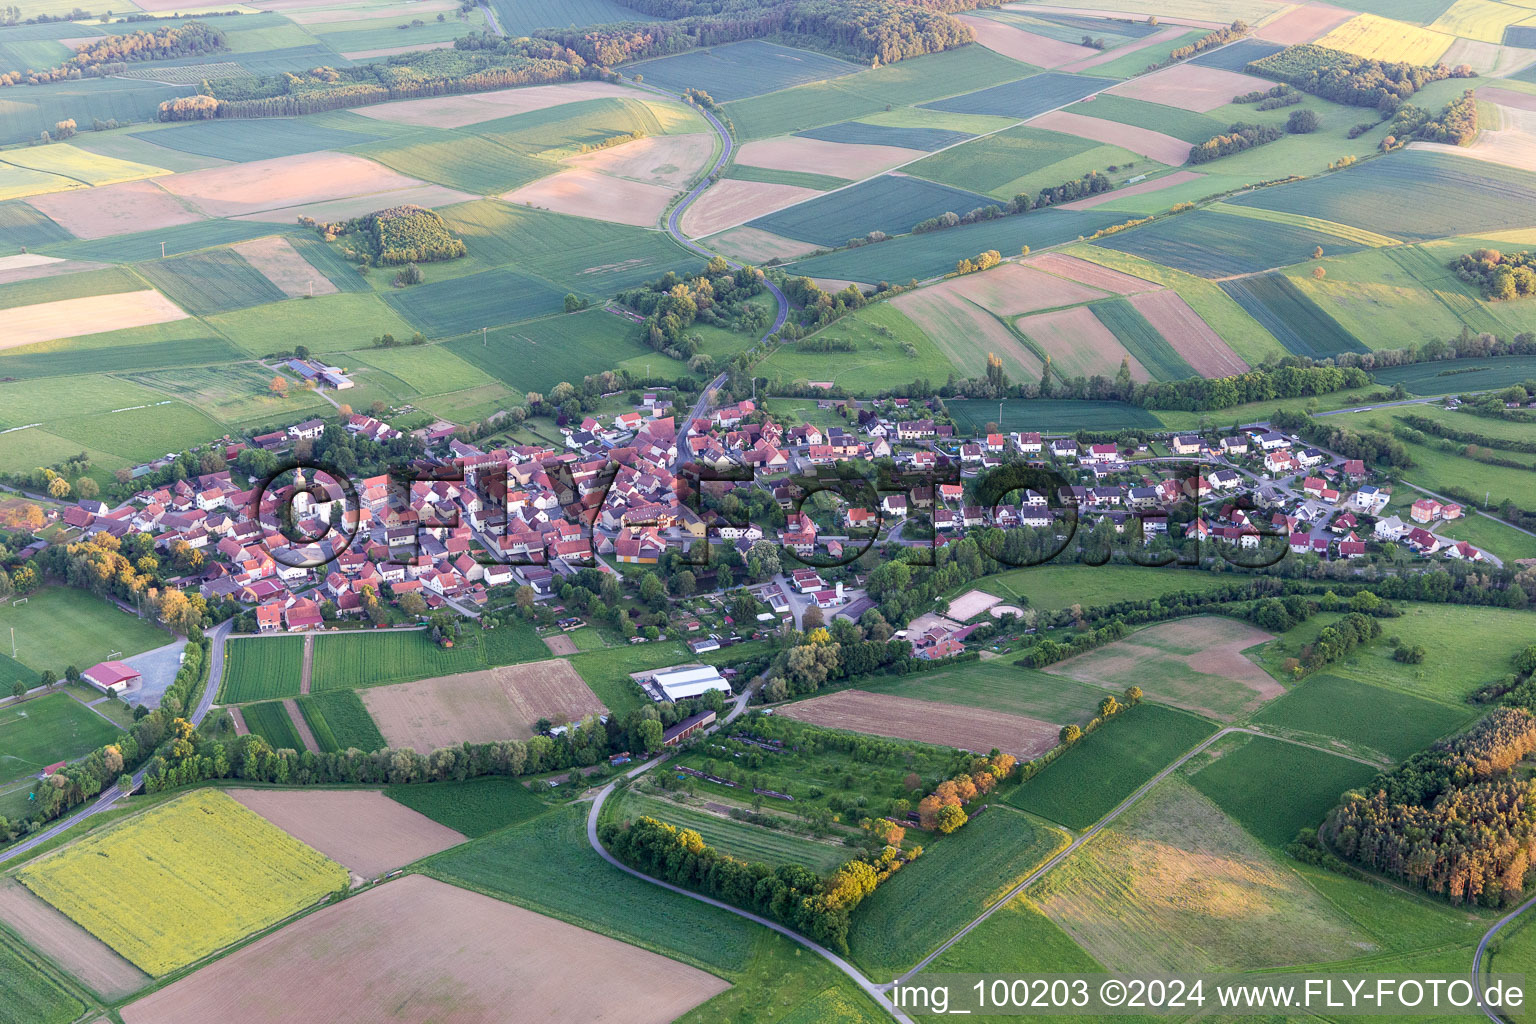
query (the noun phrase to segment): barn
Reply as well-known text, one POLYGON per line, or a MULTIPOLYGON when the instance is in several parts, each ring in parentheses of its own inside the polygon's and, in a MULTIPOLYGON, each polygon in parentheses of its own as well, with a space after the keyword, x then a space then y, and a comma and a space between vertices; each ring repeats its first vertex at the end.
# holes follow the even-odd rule
POLYGON ((120 661, 107 661, 95 665, 85 670, 82 674, 84 680, 105 693, 119 695, 128 690, 139 687, 142 677, 139 671, 120 661))

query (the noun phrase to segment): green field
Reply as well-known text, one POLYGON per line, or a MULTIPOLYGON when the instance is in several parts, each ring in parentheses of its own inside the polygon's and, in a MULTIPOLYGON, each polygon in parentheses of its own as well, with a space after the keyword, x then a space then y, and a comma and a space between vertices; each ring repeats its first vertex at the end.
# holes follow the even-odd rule
POLYGON ((93 186, 98 186, 155 176, 164 173, 163 168, 95 153, 65 143, 30 149, 5 151, 3 158, 4 163, 62 176, 93 186))
POLYGON ((207 322, 251 355, 263 356, 273 352, 290 350, 295 337, 309 337, 312 350, 318 352, 338 352, 368 345, 373 338, 389 332, 398 340, 409 339, 416 329, 376 294, 341 293, 273 303, 209 317, 207 322))
POLYGON ((490 777, 465 781, 386 787, 383 792, 392 799, 470 838, 476 838, 542 814, 549 807, 518 779, 490 777))
POLYGON ((1481 330, 1482 311, 1464 319, 1400 265, 1401 253, 1396 251, 1368 250, 1340 258, 1325 258, 1319 265, 1327 274, 1321 281, 1311 276, 1314 268, 1301 265, 1285 273, 1292 285, 1348 333, 1368 344, 1385 344, 1391 347, 1456 337, 1464 323, 1475 330, 1481 330))
POLYGON ((703 89, 719 102, 743 99, 805 83, 848 75, 858 70, 857 65, 804 50, 790 48, 759 40, 750 40, 641 62, 630 66, 648 81, 679 93, 688 88, 703 89))
POLYGON ((617 820, 631 822, 642 816, 649 816, 681 828, 691 829, 699 833, 708 844, 743 861, 765 863, 772 867, 788 864, 801 864, 820 874, 826 874, 853 857, 853 851, 844 845, 818 841, 739 821, 668 800, 627 792, 614 810, 617 820))
POLYGON ((72 237, 66 230, 36 209, 22 202, 0 203, 0 253, 8 255, 19 252, 23 248, 32 249, 51 243, 65 241, 72 237))
POLYGON ((1025 896, 1021 895, 1007 904, 935 960, 926 971, 933 973, 1057 974, 1102 972, 1103 967, 1080 947, 1025 896))
POLYGON ((462 334, 488 326, 494 326, 559 312, 564 291, 530 275, 504 268, 439 282, 418 285, 385 297, 385 301, 419 329, 434 337, 445 337, 462 334))
POLYGON ((46 969, 29 953, 25 954, 0 941, 0 1022, 7 1024, 67 1024, 81 1017, 87 1008, 80 1001, 57 983, 46 969))
POLYGON ((372 290, 366 277, 358 272, 357 266, 346 260, 338 250, 315 236, 307 235, 289 237, 290 243, 304 259, 342 292, 368 292, 372 290))
POLYGON ((1303 746, 1263 737, 1241 736, 1226 738, 1212 749, 1213 758, 1191 776, 1191 783, 1254 836, 1271 847, 1281 847, 1294 840, 1299 829, 1316 826, 1345 790, 1366 784, 1378 771, 1371 766, 1303 746))
MULTIPOLYGON (((1032 191, 1030 187, 1037 179, 1044 185, 1055 185, 1078 177, 1090 170, 1104 171, 1109 163, 1120 163, 1124 160, 1073 160, 1103 148, 1098 143, 1058 132, 1024 126, 1018 126, 944 150, 903 168, 907 172, 974 192, 990 194, 1002 200, 1010 200, 1019 192, 1032 191), (1051 169, 1052 180, 1044 180, 1045 169, 1051 169), (1067 161, 1073 161, 1070 169, 1065 166, 1067 161)), ((1127 160, 1136 160, 1136 156, 1125 154, 1127 160)))
POLYGON ((1399 760, 1430 745, 1437 738, 1453 731, 1468 720, 1471 710, 1394 692, 1358 681, 1325 674, 1309 677, 1255 715, 1254 721, 1287 734, 1303 734, 1307 737, 1325 737, 1342 741, 1352 748, 1365 747, 1399 760), (1391 708, 1390 714, 1383 714, 1383 708, 1391 708))
MULTIPOLYGON (((946 379, 955 368, 931 338, 890 302, 882 302, 871 305, 822 329, 814 337, 852 342, 858 348, 853 352, 800 351, 793 342, 781 345, 759 365, 757 372, 771 381, 782 379, 786 384, 801 380, 831 380, 861 394, 907 384, 919 378, 935 381, 946 379), (900 346, 910 343, 916 354, 909 357, 900 346)), ((978 357, 976 372, 984 372, 984 365, 978 357)))
POLYGON ((435 856, 424 864, 425 872, 444 881, 465 886, 666 955, 718 971, 739 970, 747 963, 757 927, 741 918, 678 895, 624 873, 601 860, 588 845, 585 831, 587 806, 579 804, 562 807, 435 856))
MULTIPOLYGON (((1379 383, 1390 385, 1402 383, 1409 392, 1416 395, 1456 394, 1466 391, 1502 388, 1536 377, 1536 356, 1517 356, 1494 359, 1465 359, 1424 363, 1375 370, 1372 375, 1379 383)), ((1486 423, 1478 429, 1486 433, 1486 423)))
POLYGON ((360 153, 407 175, 479 195, 495 194, 509 191, 561 169, 557 164, 532 158, 513 151, 489 139, 465 132, 429 131, 415 136, 386 140, 362 149, 360 153))
POLYGON ((170 643, 170 635, 86 592, 62 586, 49 586, 30 594, 23 603, 0 604, 0 632, 9 637, 10 628, 14 627, 19 660, 34 671, 54 670, 60 678, 71 664, 83 670, 110 657, 123 659, 170 643))
POLYGON ((467 389, 490 383, 490 379, 484 372, 460 359, 442 347, 412 347, 390 349, 371 349, 351 354, 357 361, 380 369, 403 381, 422 394, 436 394, 467 389))
POLYGON ((914 177, 894 175, 883 175, 834 193, 806 201, 748 222, 749 226, 824 246, 837 246, 878 229, 892 236, 908 232, 920 221, 951 211, 961 215, 993 203, 991 197, 914 177))
POLYGON ((1013 665, 1010 658, 997 658, 953 668, 907 676, 875 676, 858 679, 852 684, 859 689, 910 698, 975 707, 1038 718, 1055 724, 1082 723, 1092 717, 1105 692, 1099 687, 1013 665))
POLYGON ((255 421, 263 423, 291 422, 310 412, 329 413, 333 410, 316 392, 294 386, 286 397, 274 396, 269 389, 273 373, 255 362, 139 372, 124 375, 127 379, 174 396, 217 418, 222 423, 239 424, 255 421))
POLYGON ((1112 235, 1096 243, 1100 247, 1122 251, 1202 277, 1217 278, 1237 274, 1250 274, 1306 261, 1320 245, 1329 256, 1357 251, 1365 247, 1348 243, 1331 234, 1287 224, 1267 224, 1260 230, 1243 218, 1202 210, 1158 220, 1151 224, 1112 235))
POLYGON ((1097 567, 1073 564, 1047 565, 1017 569, 979 579, 974 582, 979 589, 1042 611, 1068 608, 1075 604, 1090 608, 1126 600, 1151 600, 1166 594, 1181 591, 1203 592, 1231 585, 1233 580, 1222 575, 1193 570, 1115 565, 1097 567))
POLYGON ((156 393, 135 384, 102 375, 90 375, 65 379, 4 383, 0 383, 0 429, 52 420, 60 409, 67 408, 76 413, 95 413, 156 400, 156 393))
POLYGON ((998 803, 949 837, 924 837, 924 855, 900 870, 860 904, 853 916, 848 940, 853 960, 876 980, 885 981, 916 962, 1029 873, 1067 844, 1067 837, 1059 831, 1032 823, 1026 816, 998 803))
POLYGON ((1220 287, 1293 353, 1315 358, 1331 357, 1345 351, 1366 352, 1367 346, 1319 307, 1291 278, 1279 273, 1222 281, 1220 287))
MULTIPOLYGON (((1140 407, 1111 401, 1048 399, 1010 399, 1003 402, 1001 428, 1006 431, 1026 430, 1053 433, 1070 433, 1079 430, 1117 430, 1140 427, 1161 426, 1158 416, 1140 407)), ((952 399, 945 404, 959 431, 978 432, 989 422, 998 422, 999 403, 984 399, 952 399)))
POLYGON ((1142 704, 1113 718, 1045 768, 1037 777, 1023 782, 1007 800, 1012 805, 1075 829, 1084 829, 1102 817, 1163 768, 1214 731, 1213 724, 1186 713, 1157 705, 1142 704))
POLYGON ((376 141, 383 136, 338 129, 319 124, 308 118, 243 119, 238 121, 206 121, 160 129, 134 132, 132 137, 175 151, 240 162, 345 148, 376 141))
POLYGON ((1227 201, 1233 204, 1318 217, 1398 237, 1423 239, 1529 226, 1525 212, 1536 199, 1536 174, 1439 152, 1404 151, 1337 173, 1262 190, 1227 201))
POLYGON ((54 276, 0 285, 0 302, 7 308, 91 296, 123 293, 141 290, 146 287, 145 281, 127 268, 113 267, 79 273, 54 276))
POLYGON ((297 704, 321 751, 343 751, 353 748, 364 751, 372 751, 384 748, 387 744, 357 694, 350 690, 334 690, 299 697, 297 704))
POLYGON ((1029 75, 1037 69, 975 45, 917 57, 824 82, 806 85, 724 105, 742 140, 763 138, 871 115, 1029 75))
POLYGON ((722 177, 739 180, 788 185, 827 191, 851 184, 851 180, 824 174, 769 168, 765 168, 733 163, 723 172, 722 177))
POLYGON ((248 705, 241 708, 241 714, 251 733, 260 736, 268 742, 274 750, 288 749, 301 752, 307 749, 284 703, 279 700, 264 703, 248 705))
POLYGON ((1109 94, 1103 94, 1067 108, 1067 112, 1133 126, 1159 132, 1195 144, 1204 142, 1216 135, 1226 132, 1229 123, 1213 116, 1166 105, 1109 94))
POLYGON ((131 462, 144 462, 224 435, 226 429, 191 405, 175 400, 163 400, 154 406, 81 416, 72 416, 53 421, 48 426, 50 432, 85 446, 108 452, 131 462))
POLYGON ((1024 120, 1068 104, 1107 86, 1103 81, 1064 73, 1046 71, 1026 79, 993 86, 969 93, 921 104, 925 108, 958 113, 1003 116, 1024 120))
POLYGON ((7 654, 0 653, 0 693, 9 693, 13 684, 18 681, 28 684, 29 688, 38 682, 38 674, 12 658, 7 654))
POLYGON ((652 16, 608 0, 501 0, 492 0, 490 6, 502 31, 512 36, 527 35, 537 28, 628 22, 642 22, 654 20, 652 16))
POLYGON ((204 220, 165 228, 110 236, 98 239, 76 239, 59 241, 39 248, 48 255, 64 258, 115 263, 132 263, 161 260, 161 242, 168 258, 216 246, 231 244, 278 233, 277 227, 271 223, 231 220, 204 220))
POLYGON ((189 318, 158 325, 103 333, 80 339, 45 342, 0 352, 0 372, 9 377, 31 378, 100 372, 142 370, 244 358, 245 354, 198 320, 189 318))
POLYGON ((120 729, 66 693, 51 693, 19 703, 10 703, 0 708, 0 783, 7 783, 37 774, 47 765, 81 757, 101 746, 114 741, 120 734, 120 729))
POLYGON ((484 341, 476 335, 448 343, 446 349, 519 391, 547 392, 561 381, 576 383, 584 376, 610 370, 617 360, 648 357, 660 371, 665 366, 671 373, 681 366, 640 342, 635 323, 596 308, 580 313, 545 318, 489 331, 484 341))
MULTIPOLYGON (((73 118, 82 126, 91 124, 94 119, 143 122, 154 120, 160 103, 167 99, 192 93, 195 89, 188 86, 173 86, 115 78, 87 78, 51 83, 49 88, 32 88, 7 92, 7 100, 0 108, 0 145, 36 140, 40 131, 53 130, 57 121, 73 118)), ((40 13, 36 4, 28 4, 28 17, 40 13)), ((68 15, 68 9, 61 7, 59 13, 68 15)))
POLYGON ((1093 76, 1116 78, 1127 78, 1144 72, 1148 66, 1169 60, 1174 50, 1194 44, 1208 33, 1205 29, 1193 29, 1162 43, 1147 48, 1125 53, 1114 60, 1085 69, 1084 73, 1093 76))
POLYGON ((469 625, 452 648, 439 648, 426 630, 397 630, 385 632, 359 632, 320 636, 315 641, 311 684, 314 692, 372 686, 440 676, 550 657, 548 649, 525 623, 516 623, 485 632, 469 625))
POLYGON ((884 125, 858 121, 846 121, 797 132, 797 136, 847 144, 881 145, 930 151, 941 149, 966 141, 970 136, 969 132, 933 127, 884 125))
POLYGON ((1113 333, 1129 353, 1143 365, 1156 380, 1178 380, 1200 376, 1131 303, 1121 297, 1090 305, 1090 309, 1098 320, 1113 333))

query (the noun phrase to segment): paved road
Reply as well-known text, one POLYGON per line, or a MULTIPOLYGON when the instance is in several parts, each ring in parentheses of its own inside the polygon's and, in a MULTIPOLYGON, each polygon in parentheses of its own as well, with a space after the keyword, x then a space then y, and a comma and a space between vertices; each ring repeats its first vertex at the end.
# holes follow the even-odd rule
POLYGON ((728 374, 723 371, 707 385, 701 392, 698 399, 681 424, 673 423, 676 428, 675 447, 672 469, 675 477, 690 460, 689 450, 686 442, 690 426, 695 419, 702 418, 718 390, 726 381, 728 374))
MULTIPOLYGON (((30 837, 0 852, 0 863, 29 851, 91 817, 111 809, 127 795, 115 785, 111 785, 96 800, 30 837)), ((209 712, 222 678, 225 642, 232 628, 232 619, 221 624, 208 634, 211 640, 209 674, 204 690, 189 718, 193 724, 200 724, 209 712)), ((141 769, 132 776, 135 790, 143 784, 145 769, 141 769)))
POLYGON ((1482 965, 1488 946, 1498 932, 1520 915, 1536 905, 1535 895, 1493 924, 1480 940, 1475 952, 1471 975, 1472 984, 1480 1007, 1485 1015, 1495 1024, 1506 1024, 1505 1018, 1495 1009, 1484 1001, 1481 983, 1482 965))

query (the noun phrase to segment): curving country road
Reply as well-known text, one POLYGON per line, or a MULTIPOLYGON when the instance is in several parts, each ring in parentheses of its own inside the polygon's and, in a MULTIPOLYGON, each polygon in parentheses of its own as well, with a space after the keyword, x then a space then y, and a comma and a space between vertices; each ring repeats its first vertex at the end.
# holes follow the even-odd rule
POLYGON ((1493 924, 1481 938, 1475 952, 1471 975, 1471 979, 1479 1007, 1493 1024, 1506 1024, 1506 1019, 1494 1008, 1485 1001, 1481 981, 1483 961, 1489 944, 1502 929, 1523 913, 1536 906, 1536 896, 1533 896, 1493 924))
MULTIPOLYGON (((0 852, 0 863, 27 852, 91 817, 111 809, 127 795, 115 784, 109 786, 95 801, 58 820, 51 826, 0 852)), ((187 718, 195 725, 200 724, 210 710, 222 677, 225 642, 232 628, 232 620, 227 620, 208 633, 210 643, 208 680, 196 706, 187 718)), ((143 784, 145 770, 142 768, 132 775, 134 790, 143 784)))

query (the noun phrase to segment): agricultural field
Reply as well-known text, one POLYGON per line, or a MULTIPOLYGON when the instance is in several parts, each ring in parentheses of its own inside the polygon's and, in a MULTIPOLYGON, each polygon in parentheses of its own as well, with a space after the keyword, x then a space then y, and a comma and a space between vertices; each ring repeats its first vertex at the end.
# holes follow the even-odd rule
POLYGON ((297 696, 300 690, 304 638, 295 636, 254 638, 235 638, 227 642, 225 648, 225 670, 218 701, 230 704, 297 696))
POLYGON ((1082 739, 1033 778, 1022 783, 1007 799, 1011 805, 1074 829, 1084 829, 1095 822, 1168 765, 1215 730, 1213 724, 1187 713, 1145 702, 1114 717, 1082 739))
POLYGON ((360 688, 453 674, 546 657, 548 652, 527 625, 506 625, 493 632, 467 628, 452 648, 438 647, 425 630, 400 630, 381 633, 356 633, 316 637, 312 675, 312 691, 360 688))
MULTIPOLYGON (((1366 13, 1348 21, 1316 40, 1317 45, 1375 59, 1430 66, 1436 63, 1454 40, 1455 36, 1366 13)), ((1434 23, 1436 28, 1447 28, 1446 19, 1451 15, 1449 11, 1434 23)), ((1459 23, 1465 19, 1451 18, 1457 29, 1470 27, 1459 23)))
POLYGON ((1045 671, 1118 692, 1138 685, 1149 700, 1176 706, 1225 722, 1245 716, 1285 691, 1245 651, 1272 640, 1272 635, 1240 621, 1223 617, 1199 616, 1152 625, 1111 644, 1050 666, 1045 671))
POLYGON ((1097 960, 1112 970, 1138 964, 1157 970, 1243 970, 1343 959, 1357 952, 1367 935, 1199 792, 1178 780, 1167 780, 1083 846, 1030 891, 1041 910, 1097 960), (1125 927, 1128 917, 1137 921, 1136 927, 1125 927))
MULTIPOLYGON (((888 387, 903 385, 920 378, 939 380, 957 368, 969 374, 984 372, 985 354, 976 347, 974 336, 964 337, 965 351, 955 350, 917 324, 894 303, 878 303, 837 321, 816 334, 814 338, 848 342, 857 347, 852 351, 801 351, 794 345, 782 345, 761 363, 760 373, 772 380, 829 380, 849 386, 888 387)), ((991 328, 983 337, 996 337, 1001 324, 991 320, 991 328)), ((978 316, 990 319, 984 311, 976 310, 978 316)))
MULTIPOLYGON (((1139 407, 1111 401, 1078 401, 1043 399, 1019 399, 1004 401, 1000 426, 1007 431, 1021 430, 1063 433, 1079 430, 1114 430, 1153 425, 1159 421, 1155 415, 1139 407)), ((975 399, 971 400, 953 400, 946 403, 951 415, 962 428, 978 431, 989 422, 997 422, 998 404, 989 400, 975 399)))
POLYGON ((218 1015, 231 998, 244 1007, 269 1007, 258 1020, 275 1022, 294 1012, 358 1024, 392 1012, 419 1014, 452 1013, 455 1006, 498 1006, 513 1002, 541 1018, 600 1019, 621 1014, 639 1024, 663 1024, 726 988, 728 983, 703 971, 495 899, 419 875, 411 875, 324 910, 126 1008, 123 1016, 127 1024, 218 1015), (587 963, 602 963, 602 982, 581 978, 587 963), (294 976, 294 955, 311 969, 301 977, 294 976), (472 948, 463 943, 467 933, 479 938, 472 948))
POLYGON ((1113 235, 1096 242, 1099 247, 1118 250, 1201 277, 1220 278, 1238 274, 1250 274, 1307 261, 1319 245, 1326 255, 1341 255, 1364 248, 1344 241, 1333 235, 1293 225, 1269 224, 1260 232, 1242 218, 1203 210, 1157 221, 1147 226, 1113 235))
POLYGON ((28 864, 18 876, 25 885, 146 972, 156 977, 187 965, 252 932, 269 926, 346 885, 345 869, 288 836, 221 792, 202 790, 155 807, 28 864), (156 926, 167 919, 181 922, 173 931, 156 926), (114 865, 110 873, 102 869, 103 860, 114 865))
POLYGON ((1135 362, 1140 363, 1154 379, 1175 380, 1198 376, 1195 370, 1165 338, 1128 300, 1114 299, 1089 306, 1093 314, 1105 328, 1109 329, 1135 362))
POLYGON ((857 71, 857 66, 837 59, 757 40, 750 40, 641 62, 633 66, 649 82, 680 92, 687 88, 701 88, 721 103, 763 94, 810 82, 836 78, 857 71))
POLYGON ((908 233, 918 222, 949 212, 963 214, 992 202, 987 196, 950 187, 916 177, 885 175, 824 196, 810 200, 749 222, 750 226, 773 233, 826 246, 835 246, 877 230, 893 235, 908 233))
POLYGON ((1365 752, 1378 752, 1393 760, 1401 760, 1464 725, 1473 712, 1469 709, 1387 690, 1381 687, 1328 674, 1310 676, 1253 717, 1253 721, 1270 729, 1317 744, 1365 752), (1379 714, 1384 702, 1392 705, 1393 713, 1387 716, 1379 714))
POLYGON ((158 147, 199 156, 238 161, 260 159, 326 150, 336 150, 378 141, 384 136, 363 131, 352 131, 332 127, 307 119, 252 120, 247 122, 211 121, 133 132, 130 137, 158 147))
POLYGON ((1025 761, 1055 746, 1057 729, 1052 723, 1003 712, 984 713, 976 708, 874 693, 854 689, 821 696, 783 706, 778 713, 788 718, 830 728, 932 743, 982 754, 995 748, 1025 761))
POLYGON ((378 750, 388 745, 360 698, 352 690, 330 690, 297 698, 297 704, 302 716, 316 740, 321 752, 342 751, 355 748, 364 751, 378 750))
POLYGON ((428 818, 376 790, 331 790, 229 789, 228 795, 293 837, 364 878, 371 878, 464 842, 465 836, 428 818))
MULTIPOLYGON (((1219 575, 1170 567, 1154 568, 1110 564, 1098 567, 1065 564, 1025 567, 974 580, 979 588, 1013 603, 1043 611, 1067 608, 1077 605, 1087 608, 1128 600, 1152 600, 1165 594, 1187 591, 1203 592, 1229 585, 1219 575)), ((1006 430, 1041 428, 1005 425, 1006 430)))
POLYGON ((1281 848, 1294 840, 1299 829, 1315 827, 1337 802, 1344 791, 1366 785, 1379 770, 1373 766, 1305 746, 1264 737, 1238 735, 1225 738, 1208 751, 1206 760, 1192 771, 1189 782, 1252 835, 1271 848, 1281 848))
POLYGON ((1058 185, 1094 171, 1105 173, 1110 165, 1140 173, 1159 169, 1133 153, 1059 131, 1024 125, 945 149, 904 168, 905 172, 976 193, 985 193, 995 201, 1007 202, 1020 193, 1033 194, 1043 187, 1058 185))
POLYGON ((1344 351, 1365 352, 1366 346, 1315 303, 1291 278, 1278 273, 1220 281, 1221 288, 1293 353, 1316 358, 1332 356, 1344 351))
POLYGON ((389 798, 464 836, 476 838, 539 815, 550 808, 519 780, 493 777, 459 782, 446 782, 387 787, 383 792, 389 798))
POLYGON ((680 828, 692 829, 700 834, 706 843, 741 860, 764 863, 772 867, 797 864, 808 867, 819 874, 828 874, 850 858, 849 848, 839 843, 815 840, 739 821, 705 805, 701 807, 637 793, 632 791, 625 794, 613 811, 616 820, 630 822, 642 816, 649 816, 680 828))
POLYGON ((640 341, 635 323, 599 308, 584 312, 532 320, 488 331, 484 337, 472 336, 447 343, 445 349, 519 391, 536 391, 547 394, 560 381, 578 381, 581 377, 612 368, 616 360, 649 358, 658 365, 665 359, 640 341))
POLYGON ((1059 107, 1063 107, 1105 87, 1103 80, 1051 72, 1045 72, 1028 78, 944 99, 921 104, 922 108, 962 114, 983 114, 1025 120, 1059 107))
POLYGON ((287 749, 303 753, 307 748, 284 701, 270 701, 261 703, 245 705, 239 711, 251 734, 262 737, 275 750, 287 749))
POLYGON ((14 628, 19 662, 36 671, 52 670, 61 678, 70 664, 83 669, 109 658, 129 657, 169 643, 171 636, 128 612, 120 612, 104 600, 79 589, 51 585, 29 594, 24 602, 0 605, 0 632, 14 628))
POLYGON ((1536 357, 1525 356, 1494 360, 1470 359, 1423 363, 1377 370, 1373 374, 1378 381, 1390 386, 1400 383, 1411 393, 1417 395, 1457 394, 1471 390, 1490 390, 1516 384, 1536 374, 1536 357))
POLYGON ((0 707, 0 785, 39 774, 43 768, 56 762, 79 758, 106 744, 114 742, 121 733, 119 728, 68 694, 52 693, 20 702, 12 702, 0 707))
MULTIPOLYGON (((995 972, 1002 973, 1086 973, 1103 971, 1103 967, 1048 918, 1028 896, 1020 894, 936 959, 926 970, 934 974, 995 972)), ((921 984, 921 975, 915 982, 921 984)))
POLYGON ((17 951, 7 944, 0 943, 0 997, 4 1002, 3 1019, 21 1024, 66 1024, 79 1018, 86 1008, 80 1000, 60 986, 36 960, 17 951))
POLYGON ((1000 804, 991 806, 949 837, 924 837, 924 854, 902 869, 862 902, 854 914, 848 942, 855 962, 877 981, 888 980, 913 964, 1068 843, 1065 833, 1034 823, 1028 817, 1000 804))

